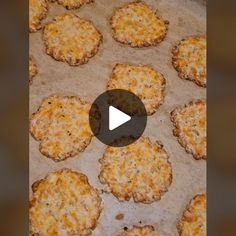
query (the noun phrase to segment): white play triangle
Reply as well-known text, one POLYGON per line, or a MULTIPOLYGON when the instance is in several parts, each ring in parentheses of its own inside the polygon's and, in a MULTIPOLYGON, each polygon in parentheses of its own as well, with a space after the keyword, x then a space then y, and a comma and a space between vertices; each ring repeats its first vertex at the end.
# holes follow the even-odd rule
POLYGON ((131 117, 123 112, 112 106, 109 106, 109 130, 111 131, 122 125, 132 119, 131 118, 131 117))

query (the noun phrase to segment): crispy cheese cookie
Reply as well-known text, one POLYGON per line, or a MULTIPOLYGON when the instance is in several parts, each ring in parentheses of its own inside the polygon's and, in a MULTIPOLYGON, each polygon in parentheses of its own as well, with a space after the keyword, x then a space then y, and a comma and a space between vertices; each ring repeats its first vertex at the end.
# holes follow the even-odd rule
POLYGON ((51 173, 43 179, 32 184, 33 195, 30 202, 29 214, 30 230, 30 234, 39 236, 58 235, 62 236, 77 235, 86 236, 91 234, 92 230, 96 227, 97 221, 102 210, 102 202, 97 190, 92 187, 89 183, 87 177, 83 174, 67 169, 62 169, 62 170, 51 173))
POLYGON ((204 194, 200 194, 202 195, 197 195, 191 200, 184 213, 183 214, 181 221, 178 223, 177 228, 179 232, 179 235, 184 236, 192 236, 190 235, 199 236, 206 236, 206 195, 204 194))
POLYGON ((192 36, 186 38, 182 40, 174 47, 172 52, 173 54, 172 63, 175 68, 178 72, 180 78, 190 80, 194 82, 198 85, 201 86, 206 87, 206 73, 207 75, 206 68, 206 37, 204 36, 192 36))
POLYGON ((36 64, 32 57, 30 57, 29 60, 29 80, 31 84, 32 82, 33 77, 37 75, 38 71, 36 64))
POLYGON ((150 203, 160 200, 162 195, 167 191, 172 179, 172 170, 168 155, 163 147, 163 145, 158 142, 152 143, 148 138, 142 137, 135 142, 127 146, 120 148, 108 146, 102 158, 99 160, 101 164, 101 171, 99 177, 101 183, 106 184, 105 191, 111 192, 114 195, 121 201, 130 200, 128 199, 133 198, 135 202, 150 203))
POLYGON ((133 227, 127 230, 123 230, 122 232, 117 235, 118 236, 158 236, 158 234, 154 227, 150 225, 146 225, 142 227, 138 226, 136 226, 134 225, 133 227))
POLYGON ((195 159, 206 159, 206 102, 204 99, 194 100, 182 107, 177 108, 171 112, 171 119, 175 126, 174 133, 178 138, 179 143, 185 148, 188 153, 192 153, 195 159))
POLYGON ((132 47, 140 47, 157 45, 159 43, 165 38, 167 31, 167 26, 168 22, 163 20, 157 16, 150 6, 146 5, 145 3, 140 1, 136 1, 128 4, 116 10, 110 20, 111 27, 113 32, 113 38, 121 43, 128 44, 132 47))
POLYGON ((46 0, 29 0, 29 28, 30 32, 34 32, 40 29, 41 27, 41 21, 46 17, 48 10, 48 1, 46 0))
POLYGON ((154 114, 158 107, 163 103, 164 99, 164 93, 166 82, 164 76, 160 73, 154 70, 151 66, 143 65, 119 64, 117 64, 113 70, 112 76, 108 82, 107 87, 108 90, 115 89, 124 89, 129 91, 135 94, 141 99, 145 106, 148 115, 154 114))
POLYGON ((65 159, 76 155, 87 147, 90 142, 93 135, 89 125, 89 116, 90 104, 83 101, 78 97, 51 96, 51 97, 44 99, 42 103, 37 112, 33 113, 30 124, 30 131, 33 136, 36 140, 41 141, 40 146, 40 152, 55 161, 61 161, 65 159))
POLYGON ((88 4, 94 2, 94 0, 51 0, 51 2, 53 2, 57 1, 58 3, 59 4, 63 6, 67 9, 69 10, 72 9, 76 9, 82 6, 83 5, 88 4))
POLYGON ((46 24, 43 31, 43 38, 46 49, 46 53, 50 55, 55 59, 60 61, 67 62, 68 64, 73 66, 87 63, 89 59, 95 55, 102 40, 102 35, 94 26, 90 21, 81 18, 74 14, 64 14, 58 16, 54 18, 53 22, 46 24))

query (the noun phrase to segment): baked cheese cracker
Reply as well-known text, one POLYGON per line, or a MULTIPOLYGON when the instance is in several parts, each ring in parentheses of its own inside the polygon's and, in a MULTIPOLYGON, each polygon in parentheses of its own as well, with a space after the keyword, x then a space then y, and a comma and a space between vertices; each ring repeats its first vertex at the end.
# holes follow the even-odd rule
POLYGON ((151 7, 140 1, 136 1, 128 4, 116 10, 111 18, 110 22, 113 33, 114 39, 121 43, 127 44, 133 47, 140 47, 156 45, 162 41, 165 37, 167 33, 167 26, 168 22, 158 17, 151 7))
POLYGON ((178 72, 180 78, 190 80, 194 82, 198 85, 201 86, 206 87, 206 78, 207 74, 206 63, 206 37, 204 36, 192 36, 184 39, 179 42, 173 49, 173 56, 172 61, 173 65, 178 72))
POLYGON ((30 56, 29 61, 29 80, 31 84, 32 82, 33 77, 37 75, 38 71, 37 66, 33 58, 30 56))
POLYGON ((30 131, 33 136, 36 140, 40 141, 40 150, 42 154, 56 161, 61 161, 65 159, 76 155, 87 147, 91 140, 93 135, 89 125, 89 116, 90 104, 83 101, 78 97, 56 96, 51 96, 51 97, 44 99, 41 105, 37 111, 33 113, 30 124, 30 131))
POLYGON ((142 137, 128 146, 118 148, 109 146, 106 150, 102 158, 99 160, 101 164, 101 171, 99 177, 101 183, 106 185, 105 190, 112 193, 115 196, 121 201, 128 201, 131 197, 135 202, 150 203, 160 200, 162 195, 167 191, 172 179, 172 168, 167 154, 163 146, 158 142, 153 143, 148 138, 142 137))
POLYGON ((79 8, 83 5, 94 2, 94 0, 51 0, 51 2, 53 2, 57 1, 58 3, 59 4, 63 6, 67 9, 69 10, 71 9, 75 9, 79 8))
POLYGON ((178 137, 179 143, 185 148, 187 152, 192 153, 195 159, 206 159, 206 102, 203 98, 198 100, 194 100, 182 107, 177 108, 171 112, 171 119, 175 127, 174 131, 174 135, 178 137))
MULTIPOLYGON (((114 67, 112 75, 107 85, 107 90, 116 89, 124 89, 129 91, 133 93, 140 98, 145 106, 148 115, 154 114, 159 106, 163 103, 164 99, 164 93, 165 89, 166 81, 163 75, 155 70, 151 66, 145 65, 119 64, 118 64, 114 67)), ((126 104, 121 102, 118 104, 126 104)))
POLYGON ((51 173, 43 179, 34 183, 32 186, 33 194, 30 202, 29 215, 30 235, 44 236, 61 235, 59 236, 79 235, 84 236, 91 235, 92 230, 96 227, 97 221, 102 210, 102 202, 98 192, 89 183, 87 177, 83 174, 67 169, 63 169, 58 171, 51 173))
POLYGON ((94 56, 97 52, 100 44, 102 40, 102 35, 94 26, 90 21, 81 18, 74 14, 63 14, 55 17, 53 21, 47 24, 44 28, 43 34, 43 38, 46 49, 46 53, 50 55, 55 59, 61 61, 66 62, 70 65, 74 66, 84 64, 88 62, 90 58, 94 56))
POLYGON ((30 32, 34 32, 40 29, 41 27, 41 21, 46 17, 48 10, 48 1, 46 0, 29 0, 29 28, 30 32))
POLYGON ((204 194, 199 194, 201 195, 196 195, 190 202, 183 214, 181 221, 178 223, 177 228, 179 232, 179 235, 184 236, 192 236, 190 235, 197 236, 206 236, 206 207, 206 195, 204 194))
POLYGON ((158 236, 157 229, 156 231, 154 227, 150 225, 146 225, 142 227, 138 226, 135 226, 135 224, 132 228, 125 230, 124 230, 116 236, 158 236))

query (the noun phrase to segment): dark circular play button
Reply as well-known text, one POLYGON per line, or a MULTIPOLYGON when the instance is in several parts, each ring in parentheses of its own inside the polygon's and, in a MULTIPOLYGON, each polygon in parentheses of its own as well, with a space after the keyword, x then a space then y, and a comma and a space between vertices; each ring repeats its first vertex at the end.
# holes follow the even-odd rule
POLYGON ((143 133, 146 127, 147 119, 147 115, 145 107, 141 100, 134 94, 126 90, 116 89, 114 90, 109 90, 99 95, 93 103, 90 110, 89 119, 90 126, 92 131, 97 138, 103 143, 110 146, 119 147, 125 146, 130 144, 137 140, 143 133))

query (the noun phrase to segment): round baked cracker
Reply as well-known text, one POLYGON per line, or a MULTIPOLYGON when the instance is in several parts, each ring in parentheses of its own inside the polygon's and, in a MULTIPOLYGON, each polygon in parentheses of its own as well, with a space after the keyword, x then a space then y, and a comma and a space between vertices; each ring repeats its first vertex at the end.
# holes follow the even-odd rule
POLYGON ((110 80, 108 81, 107 88, 108 90, 115 89, 124 89, 129 91, 133 93, 139 97, 142 101, 145 106, 148 115, 154 114, 158 107, 163 103, 165 94, 164 94, 166 82, 164 76, 160 73, 154 70, 151 66, 145 65, 118 64, 114 68, 110 80))
POLYGON ((190 80, 194 82, 198 85, 204 87, 206 87, 206 77, 207 73, 206 64, 206 37, 204 36, 192 36, 186 38, 182 40, 174 47, 172 52, 173 54, 172 63, 174 67, 178 72, 179 77, 183 79, 186 79, 190 80))
POLYGON ((180 221, 177 226, 178 232, 179 230, 179 235, 184 236, 194 235, 199 236, 206 236, 206 207, 206 195, 204 194, 199 194, 201 195, 196 195, 190 202, 186 208, 180 221))
POLYGON ((89 125, 89 112, 91 105, 83 101, 79 97, 67 96, 51 96, 51 97, 44 99, 41 105, 37 111, 32 115, 30 123, 30 131, 33 136, 36 140, 40 141, 40 152, 44 155, 56 161, 61 161, 65 159, 76 155, 87 147, 91 140, 93 135, 89 125))
POLYGON ((83 174, 67 169, 62 169, 62 170, 51 173, 43 179, 32 184, 33 195, 30 202, 29 214, 30 232, 31 235, 36 235, 40 236, 47 235, 59 235, 63 236, 70 235, 77 235, 86 236, 91 234, 92 230, 96 227, 97 221, 102 210, 102 201, 96 189, 93 188, 89 183, 87 177, 83 174))
POLYGON ((158 236, 158 233, 153 226, 149 225, 146 225, 142 227, 134 225, 132 228, 125 230, 125 229, 120 233, 116 236, 158 236))
POLYGON ((33 77, 37 75, 38 71, 37 66, 33 58, 30 56, 29 59, 29 82, 32 83, 32 81, 33 77))
POLYGON ((133 198, 135 202, 150 203, 160 200, 162 195, 167 192, 172 180, 172 168, 167 154, 162 144, 158 142, 152 143, 149 138, 142 137, 135 142, 127 146, 120 148, 108 146, 103 156, 99 161, 101 164, 101 171, 99 177, 101 183, 106 185, 105 191, 110 192, 121 201, 127 201, 131 198, 133 198))
POLYGON ((46 49, 46 53, 50 55, 55 59, 61 61, 66 62, 70 65, 74 66, 83 64, 87 63, 89 59, 95 55, 102 40, 102 35, 94 26, 90 21, 81 18, 74 14, 63 14, 55 17, 53 21, 45 25, 43 32, 43 38, 46 49))
POLYGON ((29 0, 29 28, 30 32, 34 32, 40 29, 41 27, 41 21, 46 17, 48 10, 48 1, 46 0, 29 0))
POLYGON ((175 127, 173 134, 178 137, 179 143, 185 148, 188 153, 192 153, 195 159, 206 159, 206 99, 200 99, 198 100, 194 100, 187 104, 182 107, 177 108, 171 112, 171 119, 175 127))
POLYGON ((51 0, 51 2, 56 2, 54 1, 59 2, 57 3, 63 6, 67 9, 69 10, 71 9, 75 9, 79 8, 83 5, 88 4, 94 2, 94 0, 51 0))
POLYGON ((110 24, 112 29, 113 34, 113 38, 118 42, 130 45, 132 47, 137 47, 152 46, 156 45, 162 41, 165 37, 167 33, 167 28, 168 22, 158 17, 151 7, 144 3, 145 2, 137 1, 125 5, 122 7, 116 10, 110 20, 110 24))

